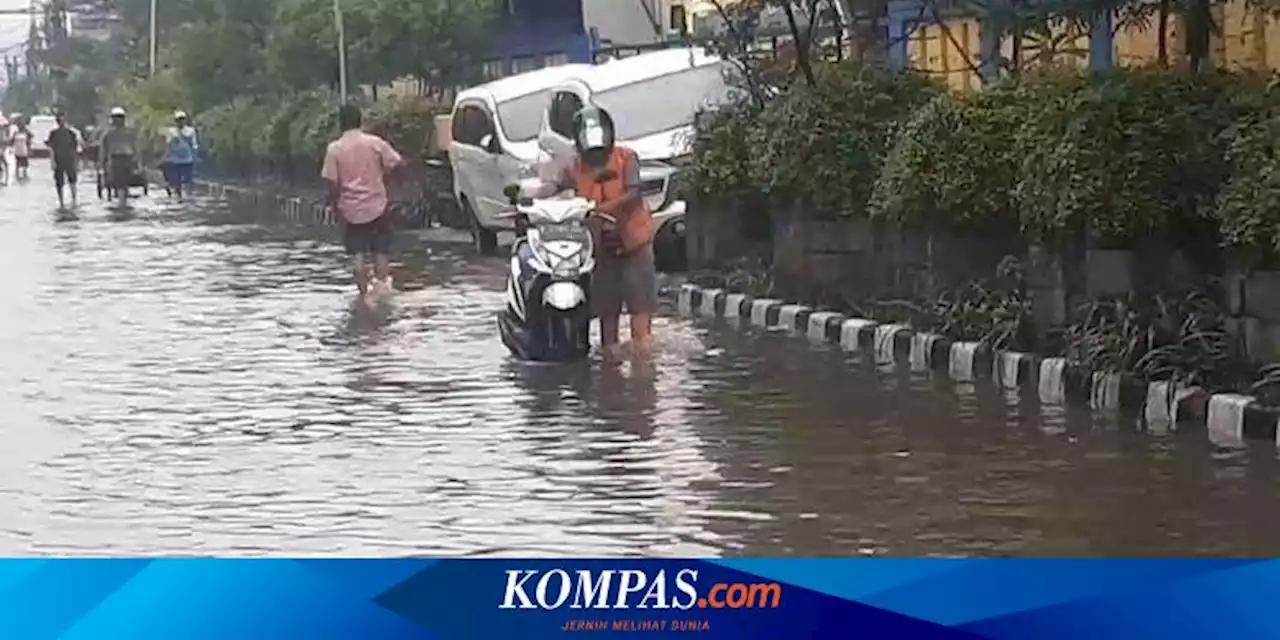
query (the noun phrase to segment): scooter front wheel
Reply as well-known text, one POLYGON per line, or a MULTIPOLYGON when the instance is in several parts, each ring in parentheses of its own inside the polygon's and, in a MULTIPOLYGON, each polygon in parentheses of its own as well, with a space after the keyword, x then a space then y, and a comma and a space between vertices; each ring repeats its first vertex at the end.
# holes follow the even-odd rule
POLYGON ((558 361, 569 362, 580 360, 586 358, 589 352, 589 325, 580 314, 566 314, 553 318, 548 327, 547 345, 550 358, 558 361))

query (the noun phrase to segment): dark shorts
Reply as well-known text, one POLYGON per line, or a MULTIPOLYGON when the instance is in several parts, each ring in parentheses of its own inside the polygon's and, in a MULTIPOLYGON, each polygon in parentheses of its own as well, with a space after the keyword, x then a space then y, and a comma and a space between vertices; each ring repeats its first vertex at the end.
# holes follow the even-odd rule
POLYGON ((171 186, 188 185, 192 183, 194 178, 194 163, 167 163, 164 168, 166 182, 171 186))
POLYGON ((603 257, 597 260, 596 269, 592 276, 592 306, 597 317, 618 316, 625 310, 629 314, 654 313, 658 307, 656 268, 653 247, 649 245, 626 257, 603 257))
POLYGON ((29 157, 25 156, 17 156, 15 160, 16 160, 16 167, 26 169, 24 168, 29 168, 29 157))
POLYGON ((111 156, 108 161, 107 172, 108 185, 117 190, 127 190, 131 187, 135 177, 136 164, 132 155, 122 155, 120 156, 111 156))
POLYGON ((75 162, 58 163, 56 160, 53 165, 53 171, 55 184, 59 189, 68 184, 73 185, 77 184, 77 166, 75 162))
POLYGON ((393 237, 393 232, 391 222, 391 216, 385 213, 373 221, 361 224, 343 223, 343 241, 347 254, 352 256, 362 254, 389 255, 393 237))

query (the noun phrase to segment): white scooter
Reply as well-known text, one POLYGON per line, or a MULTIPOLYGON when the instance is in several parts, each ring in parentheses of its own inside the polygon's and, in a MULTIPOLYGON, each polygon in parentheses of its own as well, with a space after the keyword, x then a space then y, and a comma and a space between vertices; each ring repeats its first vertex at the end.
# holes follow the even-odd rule
POLYGON ((595 211, 595 203, 579 197, 539 199, 520 198, 520 188, 508 187, 505 193, 514 210, 505 216, 514 219, 517 238, 512 247, 506 291, 506 307, 498 314, 498 325, 502 341, 517 358, 527 361, 570 362, 585 358, 589 351, 589 327, 592 316, 589 298, 591 276, 595 266, 593 239, 585 222, 595 211))

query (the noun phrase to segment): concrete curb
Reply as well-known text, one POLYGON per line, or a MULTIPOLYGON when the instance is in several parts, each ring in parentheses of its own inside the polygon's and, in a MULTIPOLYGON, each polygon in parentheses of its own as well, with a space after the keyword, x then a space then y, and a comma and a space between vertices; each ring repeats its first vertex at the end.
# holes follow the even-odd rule
POLYGON ((1236 447, 1247 439, 1280 441, 1277 437, 1280 409, 1263 406, 1254 397, 1234 394, 1207 394, 1198 389, 1171 389, 1168 382, 1147 383, 1121 375, 1088 371, 1063 359, 1010 351, 989 352, 976 343, 955 342, 943 336, 914 331, 909 327, 859 318, 774 299, 755 299, 748 295, 683 283, 675 292, 677 309, 682 316, 728 321, 737 325, 790 333, 817 342, 834 344, 846 351, 869 353, 881 365, 908 364, 914 371, 937 371, 958 382, 987 380, 1007 390, 1034 390, 1042 405, 1076 404, 1140 419, 1150 433, 1164 433, 1179 427, 1197 426, 1205 428, 1213 444, 1236 447))

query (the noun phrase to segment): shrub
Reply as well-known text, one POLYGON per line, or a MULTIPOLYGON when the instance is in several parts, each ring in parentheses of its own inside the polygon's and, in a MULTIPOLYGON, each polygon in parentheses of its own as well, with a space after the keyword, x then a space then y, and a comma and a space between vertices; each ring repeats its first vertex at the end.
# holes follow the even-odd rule
POLYGON ((900 121, 917 108, 942 93, 942 86, 916 73, 843 63, 816 65, 817 84, 813 86, 797 81, 765 107, 749 140, 752 162, 752 174, 776 202, 800 202, 814 217, 864 216, 871 190, 900 121))
POLYGON ((385 136, 402 154, 409 158, 421 159, 430 155, 433 149, 435 128, 434 123, 436 116, 451 113, 451 105, 427 98, 394 96, 375 103, 366 117, 371 126, 381 129, 380 134, 385 136))
POLYGON ((1023 117, 1022 100, 1011 86, 997 86, 970 97, 940 96, 918 111, 901 129, 883 163, 872 194, 869 210, 872 216, 911 226, 929 225, 944 228, 972 228, 987 225, 1013 225, 1017 223, 1017 209, 1012 197, 1016 185, 1018 162, 1013 153, 1012 132, 1019 126, 1023 117))
MULTIPOLYGON (((203 140, 211 159, 217 164, 250 173, 269 172, 288 176, 317 174, 327 145, 337 134, 336 96, 329 90, 313 90, 272 98, 240 98, 199 113, 197 118, 203 140)), ((447 106, 429 99, 396 97, 370 104, 364 104, 366 127, 379 130, 394 146, 409 158, 420 158, 430 147, 435 115, 448 112, 447 106)))
POLYGON ((1211 201, 1223 177, 1222 155, 1216 138, 1224 123, 1221 103, 1215 99, 1212 83, 1178 72, 1139 69, 1091 75, 1057 71, 1029 80, 1018 93, 1028 101, 1025 121, 1015 134, 1014 154, 1021 160, 1016 195, 1024 226, 1033 237, 1050 236, 1074 230, 1087 230, 1092 237, 1104 242, 1125 243, 1146 235, 1164 234, 1196 216, 1211 201))
POLYGON ((707 197, 730 198, 759 191, 759 183, 752 174, 753 130, 757 125, 759 111, 747 103, 736 107, 706 113, 700 118, 692 143, 692 164, 682 177, 684 186, 694 194, 707 197))
POLYGON ((1280 117, 1272 117, 1261 121, 1244 124, 1235 131, 1227 155, 1232 176, 1218 195, 1215 211, 1220 222, 1223 241, 1250 262, 1270 262, 1280 253, 1280 152, 1275 141, 1280 140, 1280 117))

